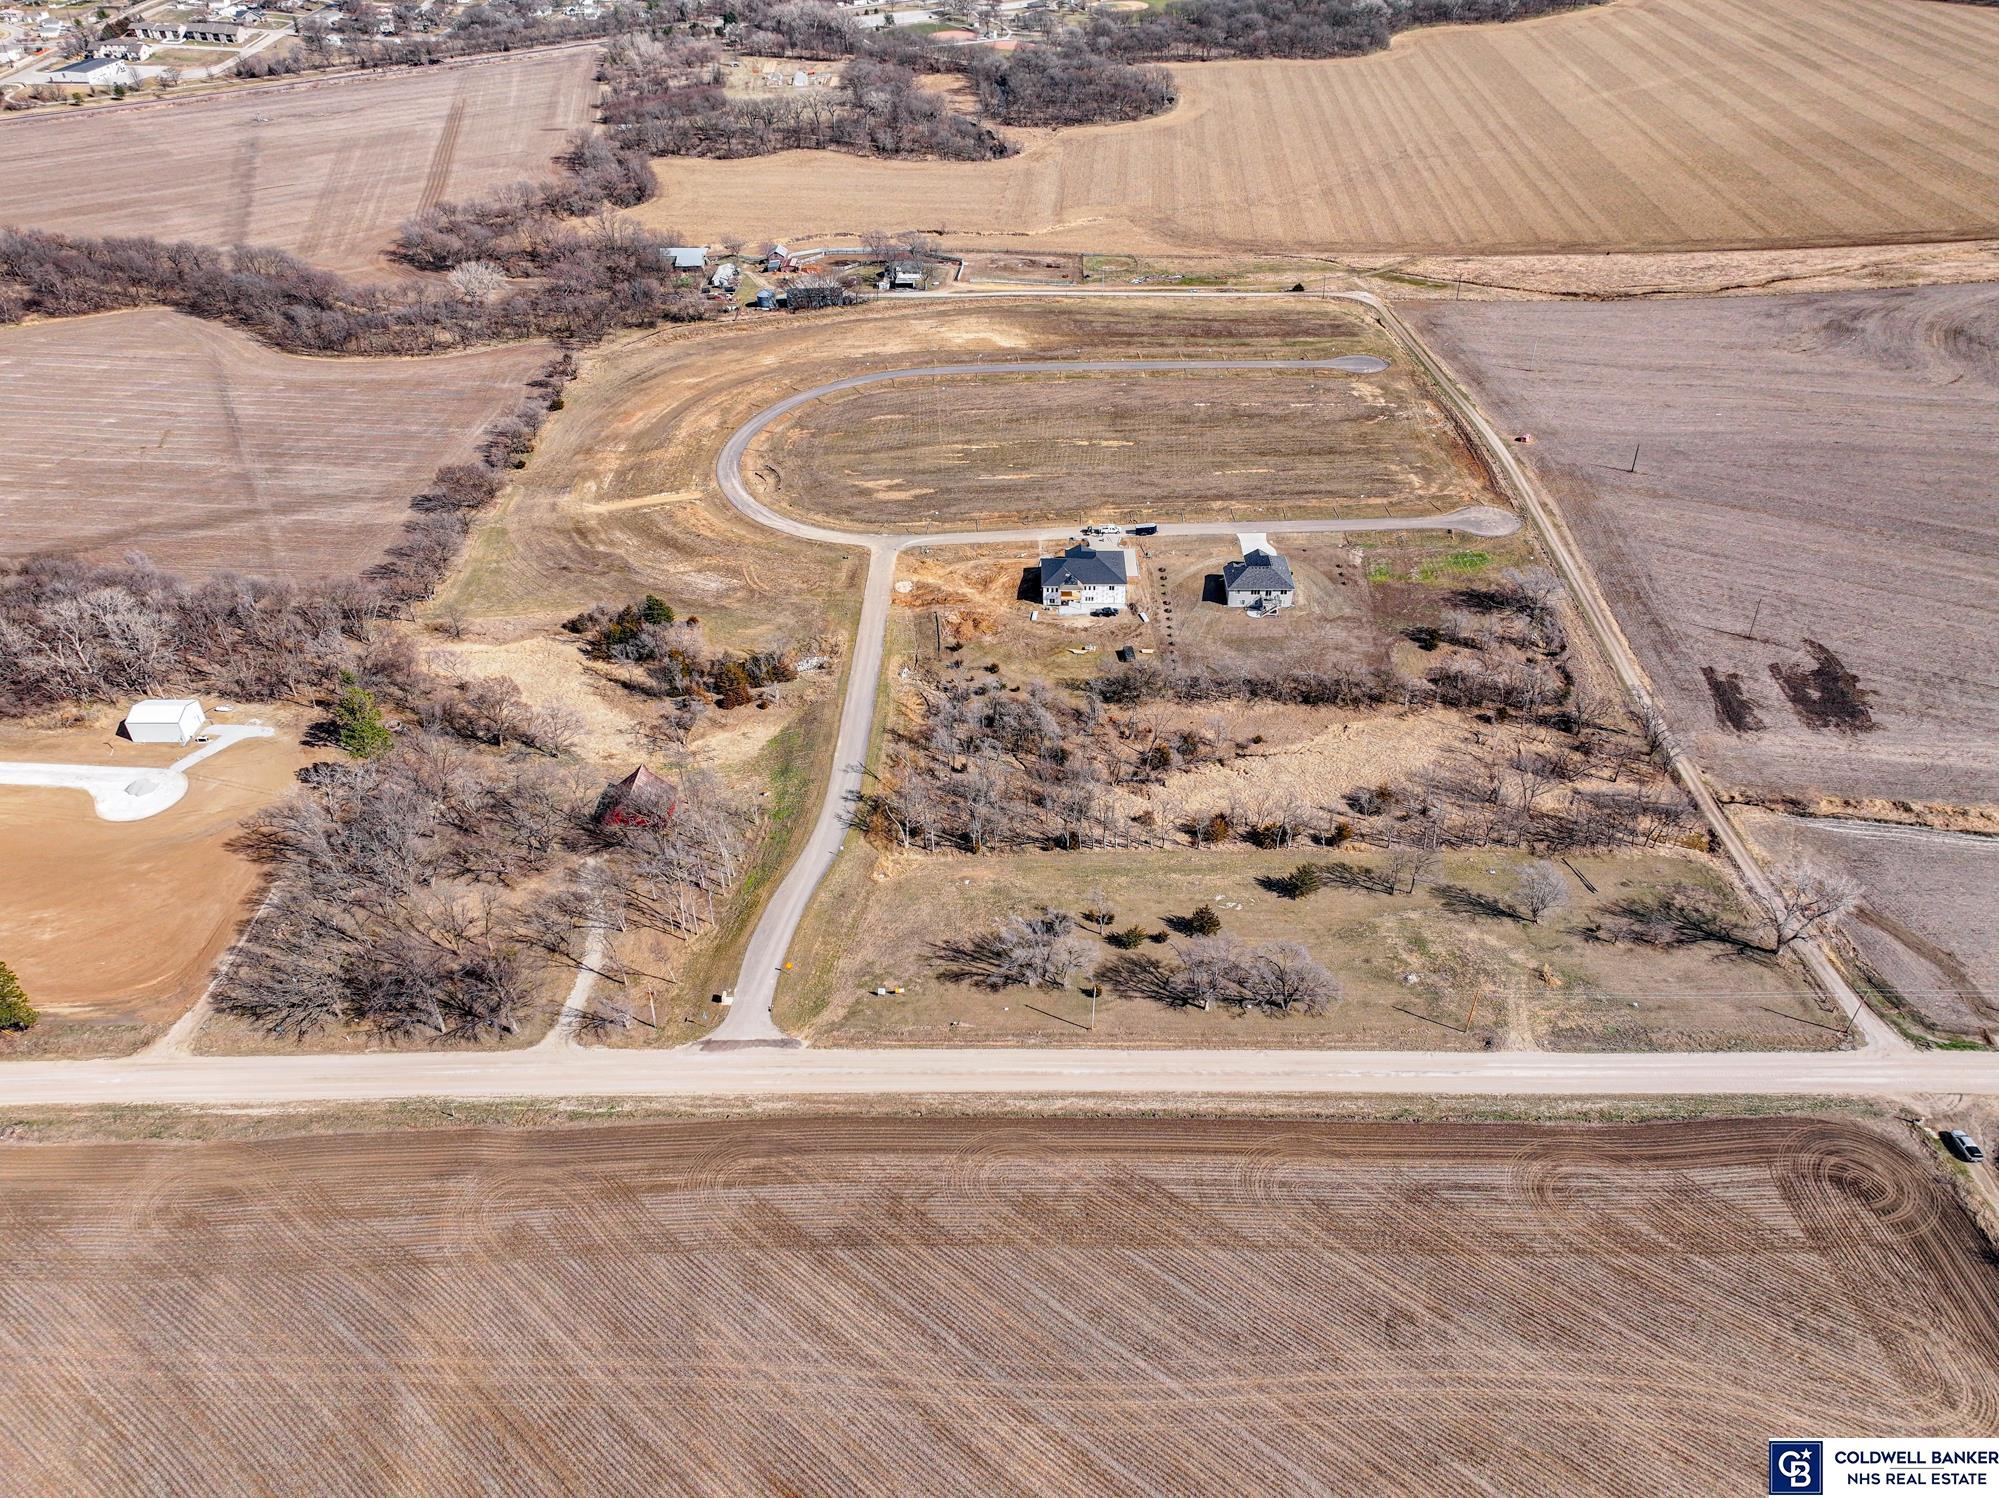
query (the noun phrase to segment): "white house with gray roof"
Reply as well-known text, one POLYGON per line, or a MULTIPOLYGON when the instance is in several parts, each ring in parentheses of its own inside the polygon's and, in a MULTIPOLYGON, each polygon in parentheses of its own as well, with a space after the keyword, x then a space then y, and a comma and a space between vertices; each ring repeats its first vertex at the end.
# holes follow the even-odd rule
POLYGON ((1086 544, 1070 547, 1058 556, 1040 559, 1041 604, 1063 615, 1085 614, 1104 607, 1125 608, 1127 600, 1128 569, 1126 552, 1118 548, 1100 549, 1086 544))
POLYGON ((1288 562, 1279 554, 1266 548, 1248 550, 1241 559, 1224 564, 1223 575, 1227 606, 1264 612, 1272 611, 1294 605, 1296 601, 1295 582, 1288 562))

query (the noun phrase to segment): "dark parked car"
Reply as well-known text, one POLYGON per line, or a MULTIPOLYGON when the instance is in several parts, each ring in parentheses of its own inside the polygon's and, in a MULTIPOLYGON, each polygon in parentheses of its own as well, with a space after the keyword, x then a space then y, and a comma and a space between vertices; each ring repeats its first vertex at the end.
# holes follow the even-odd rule
POLYGON ((1113 606, 1099 607, 1092 611, 1094 617, 1107 618, 1114 618, 1119 616, 1122 610, 1113 606))
POLYGON ((1963 1130, 1949 1129, 1939 1132, 1939 1138, 1952 1155, 1968 1163, 1981 1163, 1985 1158, 1984 1150, 1963 1130))

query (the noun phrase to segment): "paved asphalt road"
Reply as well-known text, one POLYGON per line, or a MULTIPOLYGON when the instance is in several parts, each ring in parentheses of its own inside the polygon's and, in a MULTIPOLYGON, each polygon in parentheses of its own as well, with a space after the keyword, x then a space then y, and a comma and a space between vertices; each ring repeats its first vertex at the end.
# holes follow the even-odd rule
MULTIPOLYGON (((753 930, 729 1013, 704 1044, 716 1046, 789 1043, 770 1015, 783 963, 815 891, 839 855, 854 805, 860 797, 879 684, 897 554, 908 547, 1023 542, 1074 533, 1062 527, 932 532, 854 532, 818 525, 774 510, 753 496, 741 473, 747 447, 768 425, 809 403, 839 392, 900 380, 1009 374, 1074 374, 1214 370, 1309 370, 1362 373, 1353 356, 1322 360, 1267 360, 997 361, 916 367, 855 375, 796 393, 762 410, 733 433, 716 458, 715 480, 731 504, 756 523, 801 539, 865 550, 869 558, 863 603, 840 716, 829 785, 807 840, 753 930)), ((1367 519, 1266 520, 1251 516, 1221 522, 1160 524, 1163 535, 1231 534, 1245 530, 1273 533, 1447 530, 1495 537, 1519 529, 1518 517, 1494 507, 1473 507, 1438 516, 1367 519)))

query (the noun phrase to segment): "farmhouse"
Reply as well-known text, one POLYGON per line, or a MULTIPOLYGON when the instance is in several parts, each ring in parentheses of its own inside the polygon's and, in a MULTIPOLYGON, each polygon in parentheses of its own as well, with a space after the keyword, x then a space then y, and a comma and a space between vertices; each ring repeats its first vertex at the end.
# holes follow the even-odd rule
POLYGON ((878 287, 883 290, 906 289, 922 289, 925 278, 923 266, 913 259, 898 259, 886 263, 878 287))
POLYGON ((601 828, 616 827, 645 827, 663 825, 671 820, 677 807, 677 791, 673 785, 640 765, 624 779, 606 788, 593 814, 593 824, 601 828))
POLYGON ((1127 601, 1127 554, 1119 548, 1100 550, 1085 544, 1066 549, 1060 556, 1040 559, 1041 603, 1064 615, 1086 613, 1098 608, 1124 608, 1127 601))
POLYGON ((1289 564, 1282 555, 1264 548, 1248 550, 1243 557, 1224 566, 1223 577, 1227 606, 1265 612, 1292 606, 1296 600, 1295 584, 1289 564))
POLYGON ((129 739, 136 743, 186 744, 206 726, 205 713, 197 699, 145 699, 134 704, 125 717, 123 726, 129 739))

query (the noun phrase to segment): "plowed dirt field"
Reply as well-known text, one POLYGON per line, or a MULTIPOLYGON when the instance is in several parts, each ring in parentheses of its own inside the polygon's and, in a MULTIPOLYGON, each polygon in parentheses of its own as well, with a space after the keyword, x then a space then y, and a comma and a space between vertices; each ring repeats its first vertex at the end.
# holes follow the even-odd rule
POLYGON ((1551 488, 1676 722, 1692 732, 1701 763, 1724 782, 1759 793, 1991 805, 1999 793, 1999 543, 1990 503, 1999 454, 1999 287, 1967 286, 1775 297, 1598 304, 1436 302, 1407 313, 1505 429, 1534 437, 1524 454, 1551 488))
POLYGON ((1386 52, 1350 60, 1221 62, 1176 68, 1181 103, 1157 120, 1099 128, 1021 133, 1022 154, 994 163, 891 162, 809 151, 743 161, 660 161, 662 193, 640 213, 754 241, 816 233, 847 236, 875 225, 940 229, 956 242, 1147 252, 1205 248, 1271 252, 1649 250, 1935 241, 1992 234, 1999 216, 1999 11, 1894 0, 1624 0, 1598 9, 1485 27, 1442 27, 1408 34, 1386 52))
POLYGON ((547 172, 570 132, 589 124, 597 92, 594 48, 531 53, 474 63, 236 92, 114 110, 41 110, 0 128, 0 225, 88 235, 139 234, 204 243, 276 246, 330 269, 352 272, 384 269, 380 254, 405 218, 438 202, 547 172))
POLYGON ((1788 1120, 1603 1128, 920 1119, 645 1125, 539 1134, 467 1131, 225 1143, 13 1145, 0 1152, 1 1463, 11 1493, 782 1493, 1071 1494, 1188 1492, 1724 1493, 1753 1487, 1771 1431, 1977 1435, 1999 1423, 1999 1275, 1988 1248, 1924 1163, 1860 1125, 1788 1120))
POLYGON ((523 382, 550 357, 546 346, 516 346, 424 359, 310 359, 280 354, 229 328, 157 309, 0 329, 0 496, 0 556, 74 550, 113 560, 134 549, 177 571, 303 577, 351 574, 377 559, 407 517, 409 500, 443 463, 467 459, 482 428, 517 405, 523 382))

